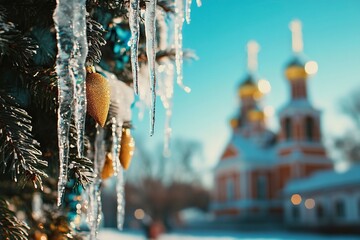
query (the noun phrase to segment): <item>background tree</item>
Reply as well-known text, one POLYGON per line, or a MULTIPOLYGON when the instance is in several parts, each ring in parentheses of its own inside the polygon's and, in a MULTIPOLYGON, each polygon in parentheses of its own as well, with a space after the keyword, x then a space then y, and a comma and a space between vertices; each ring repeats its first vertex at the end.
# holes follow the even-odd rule
POLYGON ((334 141, 335 148, 339 151, 343 160, 347 161, 352 164, 356 163, 360 163, 360 90, 355 90, 357 91, 352 92, 348 97, 341 102, 341 110, 348 118, 351 122, 351 124, 343 136, 337 137, 334 141))
MULTIPOLYGON (((204 185, 204 175, 208 172, 202 156, 202 147, 198 142, 192 141, 175 139, 172 146, 172 154, 168 159, 159 154, 162 151, 157 151, 149 152, 143 143, 138 142, 136 152, 134 158, 134 169, 128 172, 126 188, 126 208, 127 224, 134 220, 134 213, 136 209, 143 209, 145 213, 154 221, 160 221, 168 227, 178 218, 178 213, 182 210, 188 208, 197 208, 203 211, 207 211, 210 200, 210 193, 204 185)), ((104 199, 111 199, 111 191, 108 191, 104 199)), ((104 209, 105 213, 111 215, 111 211, 104 209)), ((112 222, 108 222, 110 227, 112 222)))

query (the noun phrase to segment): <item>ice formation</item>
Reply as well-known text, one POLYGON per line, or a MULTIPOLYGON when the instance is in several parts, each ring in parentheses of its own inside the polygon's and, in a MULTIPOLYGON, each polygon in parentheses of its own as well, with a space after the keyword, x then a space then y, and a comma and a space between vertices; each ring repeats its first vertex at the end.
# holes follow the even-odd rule
POLYGON ((132 67, 133 81, 133 85, 135 93, 138 94, 139 90, 138 77, 139 71, 138 54, 139 34, 140 36, 139 23, 140 13, 139 4, 140 0, 131 0, 130 3, 130 9, 129 24, 131 32, 131 61, 132 67))
POLYGON ((151 96, 150 119, 150 135, 152 136, 154 132, 155 118, 156 91, 156 61, 155 63, 156 55, 156 30, 155 26, 156 18, 156 0, 149 0, 146 4, 145 19, 145 23, 146 45, 146 49, 150 79, 150 89, 152 96, 151 96))
POLYGON ((71 120, 74 114, 78 138, 77 144, 78 148, 78 155, 82 156, 83 137, 84 125, 86 110, 85 75, 85 61, 87 53, 87 48, 85 11, 85 0, 58 0, 56 8, 53 17, 56 30, 58 53, 56 61, 56 69, 58 77, 58 99, 59 103, 58 116, 58 134, 59 156, 59 163, 60 167, 58 185, 58 195, 57 204, 61 205, 62 200, 67 178, 69 151, 69 130, 71 120))

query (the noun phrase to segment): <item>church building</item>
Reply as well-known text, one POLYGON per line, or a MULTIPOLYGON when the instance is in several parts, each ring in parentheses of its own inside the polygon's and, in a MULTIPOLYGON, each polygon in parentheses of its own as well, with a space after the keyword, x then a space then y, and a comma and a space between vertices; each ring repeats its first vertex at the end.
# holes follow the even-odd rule
POLYGON ((215 169, 215 189, 213 199, 212 209, 218 219, 267 220, 279 220, 283 217, 284 206, 283 201, 285 188, 290 182, 307 178, 319 170, 333 169, 332 161, 328 158, 321 138, 320 111, 314 107, 308 97, 307 84, 309 73, 301 56, 302 50, 301 22, 295 20, 289 25, 292 32, 292 42, 293 54, 285 69, 286 82, 289 86, 290 98, 279 111, 278 119, 280 128, 278 132, 273 132, 266 127, 265 120, 265 114, 259 103, 263 94, 259 88, 256 74, 257 64, 256 56, 259 49, 255 42, 249 42, 248 47, 248 72, 240 83, 238 90, 240 105, 237 116, 231 120, 232 135, 215 169))

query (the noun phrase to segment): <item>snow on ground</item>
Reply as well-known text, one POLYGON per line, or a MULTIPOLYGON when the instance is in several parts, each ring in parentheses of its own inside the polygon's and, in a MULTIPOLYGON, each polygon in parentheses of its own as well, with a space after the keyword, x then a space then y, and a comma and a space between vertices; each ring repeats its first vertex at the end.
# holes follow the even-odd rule
MULTIPOLYGON (((329 235, 324 235, 309 233, 299 233, 280 231, 282 232, 246 232, 224 231, 215 231, 205 230, 203 231, 195 230, 193 231, 184 231, 165 234, 160 237, 159 240, 239 240, 237 239, 244 240, 360 240, 360 236, 329 235)), ((145 239, 144 235, 141 231, 137 232, 121 232, 111 229, 104 229, 100 231, 99 240, 143 240, 145 239)))

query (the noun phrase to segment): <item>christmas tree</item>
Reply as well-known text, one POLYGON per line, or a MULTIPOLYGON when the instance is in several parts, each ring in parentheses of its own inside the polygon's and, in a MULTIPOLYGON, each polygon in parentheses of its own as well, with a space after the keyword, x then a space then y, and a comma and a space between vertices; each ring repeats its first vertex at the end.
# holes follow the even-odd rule
POLYGON ((182 84, 182 61, 183 57, 181 32, 184 19, 189 22, 191 1, 171 0, 19 0, 8 1, 0 1, 0 203, 0 239, 81 239, 84 234, 79 231, 85 228, 81 225, 83 204, 87 203, 86 224, 92 239, 96 238, 101 214, 100 197, 101 181, 116 174, 118 197, 118 225, 121 229, 124 209, 123 202, 124 189, 122 171, 129 166, 134 148, 134 142, 131 136, 131 105, 134 99, 132 87, 143 106, 149 106, 151 115, 150 134, 154 132, 156 89, 156 81, 168 117, 171 117, 171 102, 174 72, 177 72, 177 83, 187 91, 190 89, 182 84), (173 41, 168 38, 171 27, 175 34, 173 41))

